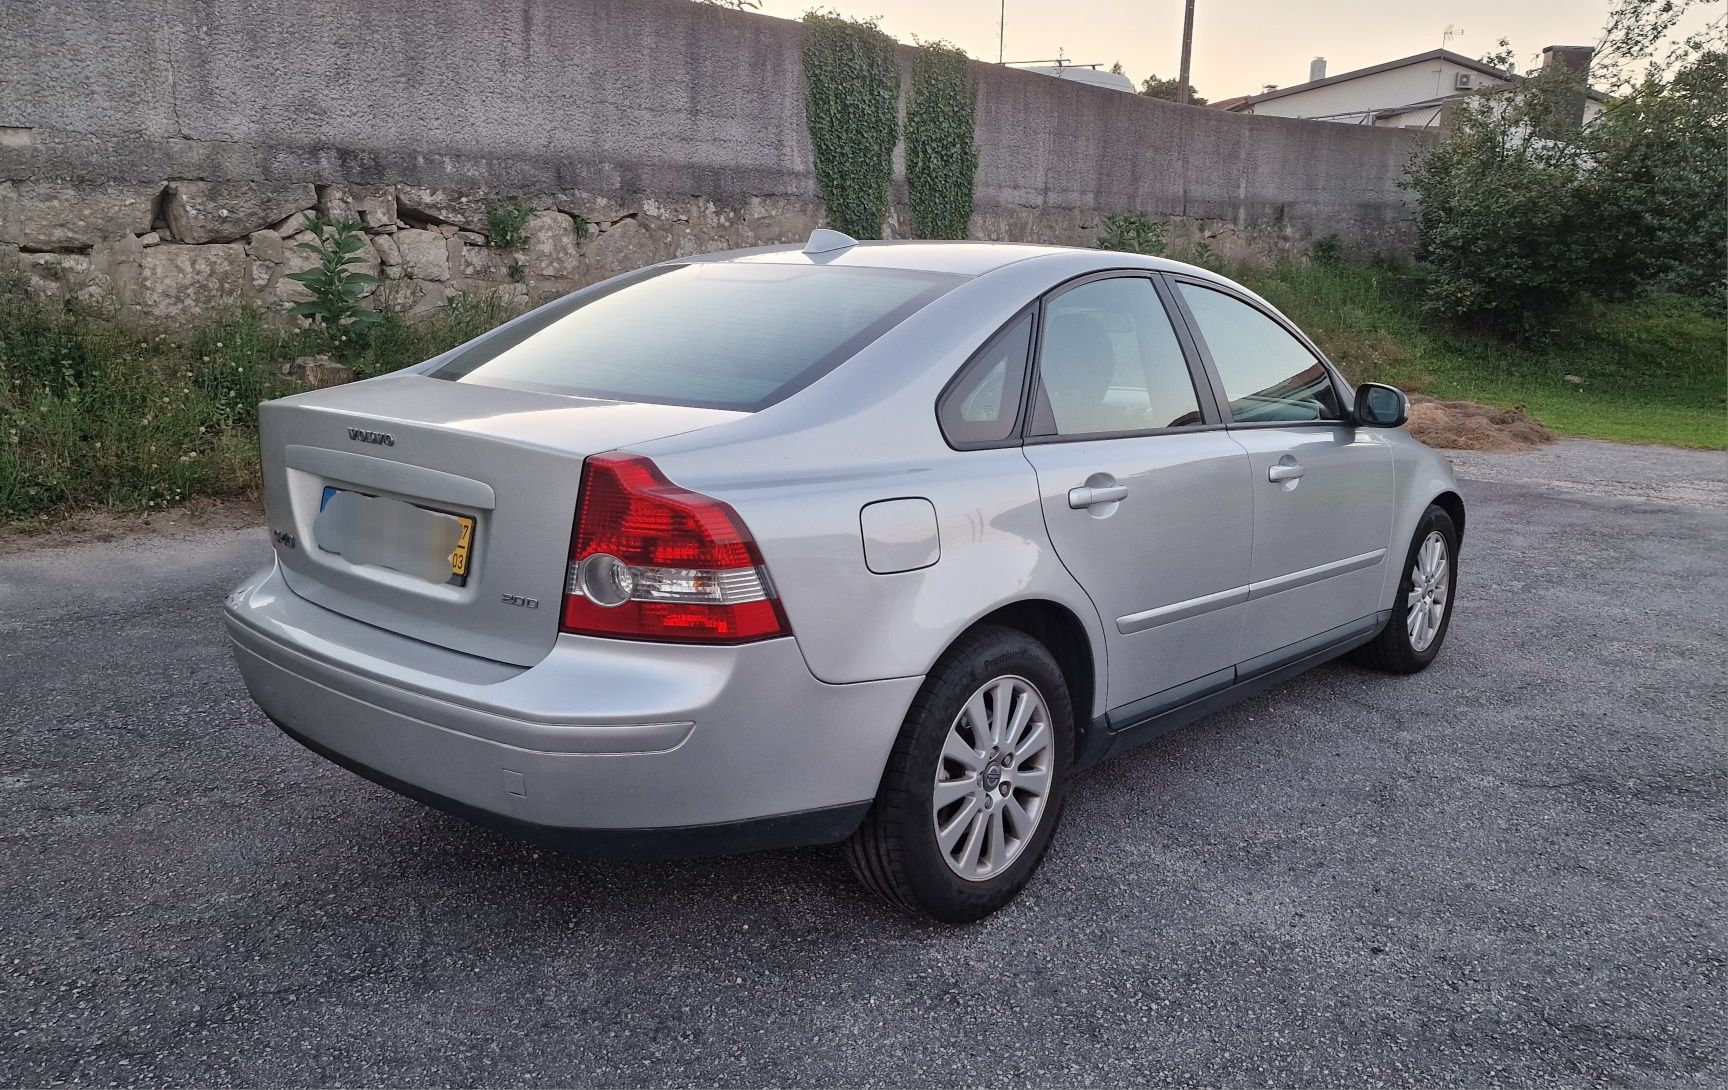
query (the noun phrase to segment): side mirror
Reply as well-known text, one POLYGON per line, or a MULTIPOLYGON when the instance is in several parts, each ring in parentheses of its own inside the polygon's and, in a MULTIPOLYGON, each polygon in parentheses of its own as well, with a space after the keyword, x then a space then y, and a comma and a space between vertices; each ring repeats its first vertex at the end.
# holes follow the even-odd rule
POLYGON ((1365 383, 1357 388, 1355 399, 1354 415, 1358 424, 1369 427, 1394 428, 1404 425, 1409 418, 1409 400, 1403 392, 1392 386, 1376 383, 1365 383))

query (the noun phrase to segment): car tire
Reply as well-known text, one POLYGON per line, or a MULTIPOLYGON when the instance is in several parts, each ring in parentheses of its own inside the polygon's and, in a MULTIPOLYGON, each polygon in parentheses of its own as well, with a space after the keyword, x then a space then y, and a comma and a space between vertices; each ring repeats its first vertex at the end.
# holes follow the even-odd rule
POLYGON ((1376 638, 1355 652, 1356 660, 1367 667, 1395 674, 1412 674, 1427 668, 1436 658, 1448 632, 1455 598, 1459 536, 1451 516, 1438 505, 1430 505, 1419 520, 1404 562, 1392 618, 1376 638), (1437 555, 1445 568, 1435 576, 1432 558, 1437 555))
POLYGON ((849 862, 863 884, 897 907, 950 923, 968 923, 993 913, 1019 894, 1039 865, 1061 817, 1073 763, 1075 733, 1069 693, 1059 666, 1044 646, 1018 630, 984 626, 967 634, 938 661, 913 701, 886 766, 879 792, 862 825, 845 845, 849 862))

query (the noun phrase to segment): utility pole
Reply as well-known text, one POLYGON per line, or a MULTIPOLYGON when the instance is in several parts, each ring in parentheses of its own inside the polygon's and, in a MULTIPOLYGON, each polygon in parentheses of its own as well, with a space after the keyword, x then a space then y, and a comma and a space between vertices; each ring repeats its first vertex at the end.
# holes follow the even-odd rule
POLYGON ((1176 102, 1180 104, 1190 104, 1190 69, 1192 42, 1196 0, 1186 0, 1176 102))
POLYGON ((1006 0, 1001 0, 999 16, 999 50, 998 65, 1002 64, 1005 56, 1005 18, 1006 0))

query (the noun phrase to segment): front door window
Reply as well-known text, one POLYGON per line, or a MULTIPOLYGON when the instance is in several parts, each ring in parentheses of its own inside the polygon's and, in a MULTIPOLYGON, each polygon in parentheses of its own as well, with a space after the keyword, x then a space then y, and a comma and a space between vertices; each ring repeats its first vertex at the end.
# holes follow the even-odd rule
POLYGON ((1326 367, 1306 346, 1263 312, 1222 292, 1184 281, 1179 288, 1208 348, 1228 400, 1234 422, 1344 420, 1346 415, 1326 367))

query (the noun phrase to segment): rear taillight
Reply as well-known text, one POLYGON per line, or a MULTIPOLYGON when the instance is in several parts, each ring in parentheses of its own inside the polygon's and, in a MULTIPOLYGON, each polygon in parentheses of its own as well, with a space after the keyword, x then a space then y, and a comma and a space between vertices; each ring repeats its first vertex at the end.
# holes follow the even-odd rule
POLYGON ((589 635, 681 642, 736 643, 787 635, 791 632, 753 539, 734 510, 723 502, 681 488, 667 480, 647 457, 599 454, 586 460, 579 502, 580 508, 571 548, 561 626, 564 631, 589 635))

